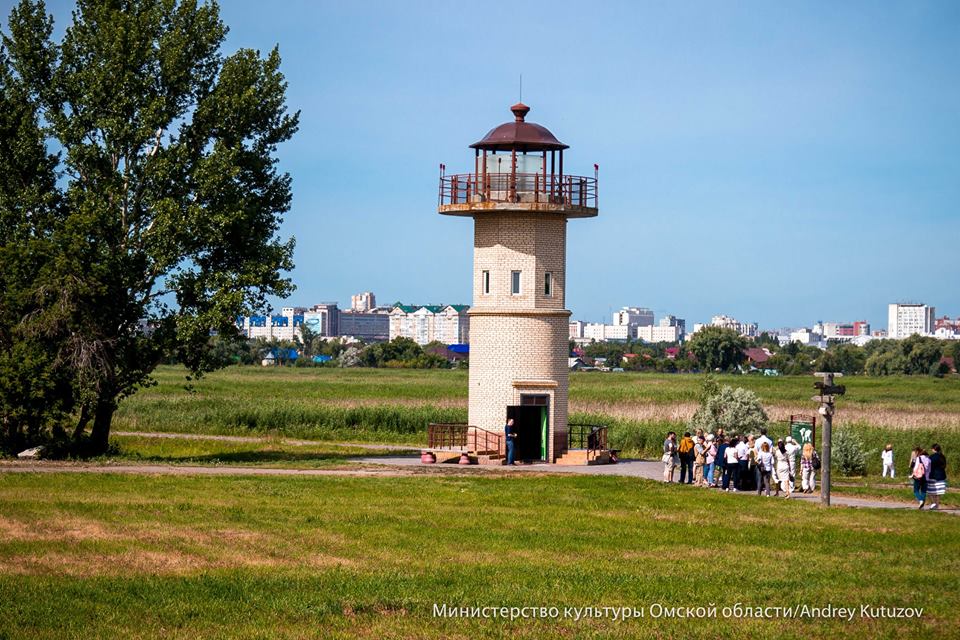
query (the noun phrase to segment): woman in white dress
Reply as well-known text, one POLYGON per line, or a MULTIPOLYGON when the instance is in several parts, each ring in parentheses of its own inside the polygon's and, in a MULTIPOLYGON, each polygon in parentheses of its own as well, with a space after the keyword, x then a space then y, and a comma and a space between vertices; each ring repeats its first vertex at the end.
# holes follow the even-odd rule
POLYGON ((778 439, 777 443, 773 451, 776 477, 778 484, 776 496, 782 490, 786 493, 785 498, 791 498, 790 467, 789 456, 783 439, 778 439))

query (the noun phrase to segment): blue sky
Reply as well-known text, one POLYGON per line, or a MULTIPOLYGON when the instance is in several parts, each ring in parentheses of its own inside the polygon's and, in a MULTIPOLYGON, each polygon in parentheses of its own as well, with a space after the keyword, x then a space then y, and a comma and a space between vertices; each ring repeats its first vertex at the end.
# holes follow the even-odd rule
MULTIPOLYGON (((887 302, 910 299, 936 305, 938 314, 960 315, 957 252, 960 235, 960 2, 602 2, 592 7, 582 2, 264 2, 225 0, 221 12, 231 29, 226 49, 280 47, 291 109, 301 109, 301 132, 280 150, 282 166, 293 175, 294 201, 282 231, 297 238, 294 305, 334 300, 348 305, 350 294, 372 289, 380 302, 471 302, 472 222, 436 214, 438 164, 455 173, 472 169, 471 143, 510 116, 523 74, 523 101, 533 108, 527 119, 544 125, 571 147, 564 167, 584 175, 600 164, 600 217, 569 222, 567 304, 576 318, 600 322, 621 305, 646 306, 700 323, 721 312, 769 328, 866 319, 885 329, 887 302)), ((49 3, 63 26, 71 2, 49 3)))

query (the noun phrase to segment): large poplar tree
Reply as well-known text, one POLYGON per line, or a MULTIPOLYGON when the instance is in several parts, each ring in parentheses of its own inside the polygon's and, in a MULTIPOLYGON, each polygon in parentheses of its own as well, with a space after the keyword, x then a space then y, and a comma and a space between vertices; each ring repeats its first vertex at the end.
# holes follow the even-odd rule
POLYGON ((105 450, 117 403, 144 384, 165 356, 174 355, 196 373, 211 369, 210 333, 236 334, 235 317, 264 306, 268 295, 286 296, 293 288, 282 272, 291 268, 293 241, 278 238, 278 226, 291 201, 290 177, 277 169, 276 146, 296 133, 299 115, 288 113, 278 50, 265 55, 245 48, 225 57, 221 52, 227 30, 216 4, 184 0, 79 0, 61 41, 53 40, 53 20, 40 0, 22 0, 11 12, 3 39, 0 78, 0 170, 14 169, 16 176, 0 178, 0 268, 7 287, 0 310, 0 367, 20 368, 26 388, 0 384, 0 417, 8 435, 22 428, 70 418, 69 430, 78 442, 88 437, 94 452, 105 450), (31 419, 20 397, 33 397, 51 413, 31 419))

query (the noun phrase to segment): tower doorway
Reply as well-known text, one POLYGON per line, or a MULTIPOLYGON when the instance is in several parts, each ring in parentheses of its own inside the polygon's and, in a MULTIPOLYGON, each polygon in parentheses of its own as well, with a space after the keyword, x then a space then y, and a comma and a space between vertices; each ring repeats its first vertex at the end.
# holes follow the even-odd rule
POLYGON ((517 434, 516 443, 516 458, 520 460, 541 461, 547 461, 547 448, 549 420, 549 396, 545 394, 522 394, 520 399, 521 405, 507 407, 507 418, 514 418, 514 428, 517 434))

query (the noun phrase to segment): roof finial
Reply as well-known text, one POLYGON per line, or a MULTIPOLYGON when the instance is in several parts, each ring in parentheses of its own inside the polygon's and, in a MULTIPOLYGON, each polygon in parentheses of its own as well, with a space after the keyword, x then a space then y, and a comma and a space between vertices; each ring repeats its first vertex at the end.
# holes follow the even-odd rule
POLYGON ((524 122, 525 115, 529 112, 530 109, 531 108, 521 102, 519 102, 510 108, 515 116, 515 122, 524 122))

